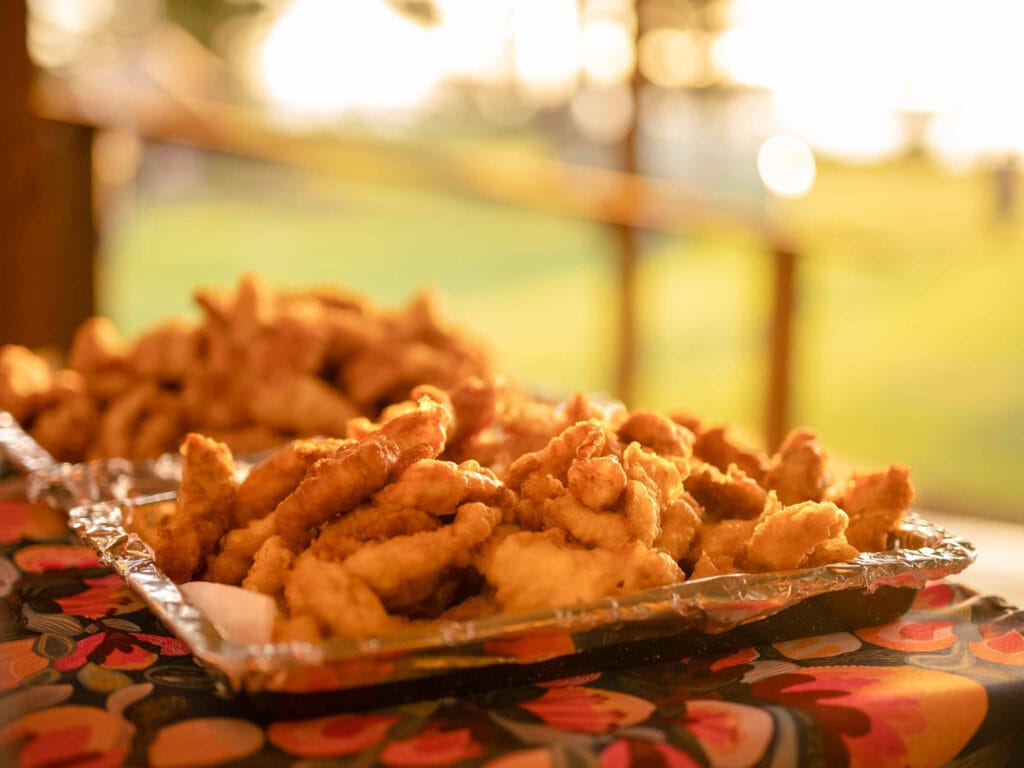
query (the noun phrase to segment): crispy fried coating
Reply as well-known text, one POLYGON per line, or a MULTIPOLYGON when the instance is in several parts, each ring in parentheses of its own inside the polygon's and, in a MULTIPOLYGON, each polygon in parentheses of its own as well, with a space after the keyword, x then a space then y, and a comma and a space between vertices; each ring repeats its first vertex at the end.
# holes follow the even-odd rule
POLYGON ((178 495, 178 510, 166 526, 158 530, 153 549, 157 564, 168 577, 179 583, 192 579, 229 525, 231 505, 235 487, 233 457, 226 446, 194 433, 189 433, 181 449, 183 457, 182 479, 178 495))
POLYGON ((277 530, 287 545, 296 553, 310 541, 312 530, 336 515, 351 510, 384 485, 392 475, 397 476, 417 460, 436 457, 443 451, 447 429, 451 416, 449 411, 434 401, 422 397, 416 409, 388 421, 376 431, 330 457, 321 459, 312 465, 296 489, 279 503, 275 511, 277 530))
POLYGON ((112 456, 133 456, 132 449, 136 434, 142 422, 162 400, 160 390, 155 383, 145 382, 137 385, 113 399, 101 417, 96 441, 90 449, 90 457, 97 458, 112 456))
POLYGON ((286 604, 293 620, 305 615, 313 618, 320 633, 349 637, 369 636, 398 629, 404 624, 403 620, 390 615, 372 589, 341 564, 319 560, 312 552, 306 551, 297 556, 293 567, 286 578, 285 593, 286 604))
POLYGON ((278 374, 252 381, 249 389, 248 408, 249 416, 257 422, 279 430, 301 435, 323 435, 328 436, 344 434, 348 420, 360 414, 359 410, 341 393, 313 374, 283 371, 278 374))
POLYGON ((180 407, 178 399, 168 392, 162 391, 153 397, 147 407, 146 412, 140 421, 128 455, 135 456, 156 456, 173 450, 185 426, 185 417, 180 407))
POLYGON ((86 320, 74 333, 68 357, 68 367, 81 373, 85 377, 90 393, 103 402, 131 387, 132 379, 127 363, 124 343, 116 329, 108 319, 101 317, 93 317, 86 320))
POLYGON ((590 420, 570 426, 556 436, 549 439, 543 448, 521 456, 510 466, 504 477, 505 484, 517 491, 521 489, 524 482, 537 474, 548 475, 566 481, 569 468, 577 458, 590 458, 599 454, 607 439, 605 428, 597 420, 590 420))
POLYGON ((702 520, 702 512, 698 503, 684 491, 660 512, 660 531, 654 542, 655 547, 664 551, 677 562, 689 558, 698 539, 702 520))
POLYGON ((588 508, 570 493, 563 492, 542 501, 542 518, 544 527, 559 529, 569 534, 577 541, 589 546, 613 549, 624 545, 631 537, 631 532, 624 515, 610 511, 598 511, 588 508))
POLYGON ((697 464, 692 470, 685 482, 686 489, 701 506, 709 517, 715 519, 752 519, 758 517, 764 508, 767 491, 735 465, 730 465, 724 474, 711 464, 697 464))
POLYGON ((490 470, 482 467, 475 461, 468 461, 458 465, 452 462, 433 459, 423 459, 413 464, 394 482, 387 485, 374 496, 375 503, 384 508, 416 508, 437 516, 453 515, 457 507, 463 503, 471 501, 479 501, 498 506, 512 506, 505 487, 490 470))
POLYGON ((188 370, 196 364, 199 353, 199 333, 195 327, 182 321, 169 321, 145 333, 135 341, 128 355, 128 364, 134 372, 144 377, 167 383, 179 383, 183 381, 188 370))
POLYGON ((784 507, 770 495, 764 512, 756 524, 746 549, 745 566, 755 572, 790 570, 808 565, 812 555, 820 554, 824 545, 833 542, 830 546, 846 544, 844 533, 849 523, 848 515, 831 502, 806 501, 784 507))
POLYGON ((474 550, 486 540, 501 521, 501 510, 478 502, 472 502, 459 507, 452 524, 430 531, 395 537, 385 541, 368 543, 344 561, 344 567, 370 587, 389 610, 398 611, 412 607, 426 600, 437 588, 449 569, 466 567, 471 563, 474 550))
POLYGON ((13 411, 26 428, 49 409, 60 411, 45 418, 38 435, 44 446, 65 459, 151 456, 166 452, 190 430, 218 437, 236 450, 264 450, 296 437, 345 435, 348 420, 360 415, 377 421, 382 409, 426 383, 452 390, 443 394, 449 411, 461 413, 449 436, 450 458, 474 459, 474 452, 461 451, 459 442, 493 426, 498 397, 485 350, 459 330, 443 322, 433 302, 425 294, 398 311, 383 311, 338 290, 318 289, 297 292, 277 291, 255 275, 244 275, 233 291, 198 290, 194 298, 204 314, 198 324, 172 320, 152 328, 129 344, 122 339, 108 319, 91 317, 76 332, 68 360, 69 367, 83 378, 91 407, 79 396, 74 403, 48 396, 49 385, 39 380, 28 398, 17 393, 49 368, 35 365, 27 356, 17 361, 18 382, 0 367, 0 406, 13 411), (142 404, 141 389, 156 387, 165 394, 160 407, 142 404), (60 437, 63 424, 74 424, 78 437, 60 437), (84 417, 90 410, 98 413, 95 421, 84 417))
POLYGON ((662 456, 682 457, 687 459, 692 456, 695 437, 689 429, 673 421, 666 416, 650 411, 637 410, 631 412, 617 430, 619 438, 625 443, 636 442, 662 456))
POLYGON ((35 440, 47 448, 58 461, 75 461, 85 453, 91 436, 97 429, 99 414, 94 401, 87 391, 84 378, 76 371, 65 369, 54 372, 52 389, 47 393, 44 408, 33 421, 29 432, 35 440))
POLYGON ((24 423, 37 413, 43 400, 53 385, 53 375, 49 365, 40 357, 24 346, 10 344, 0 346, 0 409, 10 412, 15 419, 24 423))
POLYGON ((263 593, 276 599, 283 596, 288 573, 294 563, 295 555, 284 544, 280 536, 275 535, 266 539, 255 553, 251 566, 241 584, 243 588, 263 593))
POLYGON ((897 463, 882 471, 853 473, 834 500, 849 516, 850 522, 846 535, 852 545, 863 551, 882 551, 888 548, 888 535, 900 525, 906 511, 914 500, 915 492, 906 467, 897 463))
POLYGON ((814 432, 807 429, 795 429, 786 436, 778 451, 772 458, 771 466, 764 477, 763 484, 766 489, 776 491, 781 502, 787 505, 809 500, 820 502, 829 483, 826 461, 827 457, 824 449, 814 432))
POLYGON ((274 511, 278 504, 298 486, 313 463, 321 459, 334 455, 347 444, 341 440, 326 439, 322 440, 296 440, 279 449, 253 467, 240 484, 235 494, 232 514, 234 526, 244 526, 250 521, 264 516, 274 511))
POLYGON ((277 533, 274 518, 272 513, 260 518, 254 518, 241 527, 236 527, 226 532, 219 543, 219 551, 207 557, 207 566, 203 578, 208 581, 236 585, 240 585, 252 565, 255 554, 266 541, 277 533))
POLYGON ((741 569, 746 558, 747 546, 756 525, 756 520, 738 519, 726 519, 718 521, 712 520, 704 523, 701 527, 699 534, 701 553, 701 560, 707 560, 706 565, 713 565, 716 573, 735 572, 741 569))
POLYGON ((676 563, 666 554, 633 542, 616 549, 588 549, 567 543, 551 532, 529 532, 523 531, 505 536, 484 551, 478 561, 478 568, 495 591, 495 598, 503 610, 513 612, 584 603, 648 588, 684 581, 685 576, 676 563))
POLYGON ((296 553, 310 541, 312 530, 336 515, 353 508, 386 483, 389 476, 398 464, 400 453, 399 446, 386 435, 376 434, 340 451, 337 455, 318 460, 309 469, 295 490, 279 503, 274 512, 276 528, 285 542, 296 553))
POLYGON ((720 426, 705 428, 697 417, 681 414, 672 414, 672 420, 691 429, 695 435, 693 455, 702 461, 714 466, 722 472, 727 472, 729 465, 734 464, 756 482, 761 483, 766 472, 770 469, 771 463, 770 458, 762 451, 750 447, 734 436, 728 427, 720 426))
POLYGON ((413 508, 383 508, 373 503, 362 505, 348 513, 338 517, 325 524, 309 548, 321 559, 342 562, 365 542, 377 540, 382 541, 398 536, 436 530, 441 524, 436 516, 427 511, 413 508))
POLYGON ((611 507, 616 504, 626 489, 628 480, 626 473, 619 458, 613 455, 579 459, 574 461, 567 471, 567 482, 570 492, 581 502, 592 509, 603 509, 611 507))

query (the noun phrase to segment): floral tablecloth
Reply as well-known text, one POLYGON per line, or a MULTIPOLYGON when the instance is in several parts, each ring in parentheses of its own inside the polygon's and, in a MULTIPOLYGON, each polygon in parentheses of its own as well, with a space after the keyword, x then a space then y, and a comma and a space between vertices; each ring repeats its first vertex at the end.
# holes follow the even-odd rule
POLYGON ((167 633, 114 574, 100 565, 91 551, 71 537, 59 512, 10 498, 0 504, 0 764, 24 766, 209 765, 318 766, 647 766, 751 768, 799 765, 845 766, 1024 766, 1024 615, 995 597, 977 595, 955 582, 935 582, 920 592, 910 612, 891 624, 729 652, 449 699, 425 701, 366 712, 335 712, 304 720, 277 720, 216 695, 211 681, 181 643, 167 633))

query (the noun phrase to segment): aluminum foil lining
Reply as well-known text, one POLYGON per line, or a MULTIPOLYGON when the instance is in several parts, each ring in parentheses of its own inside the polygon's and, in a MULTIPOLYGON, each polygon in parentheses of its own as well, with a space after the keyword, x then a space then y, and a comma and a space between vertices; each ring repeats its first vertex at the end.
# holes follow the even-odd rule
MULTIPOLYGON (((147 546, 125 527, 127 521, 150 505, 174 498, 181 467, 176 456, 149 462, 113 461, 37 468, 30 477, 30 493, 68 509, 70 527, 99 554, 102 561, 119 573, 159 619, 205 663, 225 692, 318 692, 411 680, 480 667, 525 664, 612 645, 689 633, 716 635, 764 619, 813 597, 854 590, 868 595, 883 587, 922 588, 926 582, 960 572, 973 562, 977 552, 969 542, 913 514, 908 514, 887 552, 865 553, 848 562, 786 572, 718 576, 661 587, 619 598, 568 607, 466 621, 446 621, 407 631, 358 639, 337 638, 321 643, 282 643, 240 644, 219 633, 212 617, 204 616, 157 567, 147 546)), ((10 456, 12 443, 4 443, 10 456)))

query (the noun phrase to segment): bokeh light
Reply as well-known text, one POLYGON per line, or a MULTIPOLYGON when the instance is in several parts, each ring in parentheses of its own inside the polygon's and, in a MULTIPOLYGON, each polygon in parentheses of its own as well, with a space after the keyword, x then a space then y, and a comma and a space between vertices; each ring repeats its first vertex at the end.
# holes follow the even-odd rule
POLYGON ((645 32, 639 41, 638 60, 641 71, 648 80, 656 85, 668 88, 699 86, 706 83, 707 79, 703 61, 702 38, 700 34, 693 31, 674 28, 659 27, 645 32))
POLYGON ((791 198, 804 195, 809 191, 815 178, 816 166, 813 154, 805 141, 791 135, 776 135, 765 140, 758 151, 757 160, 758 171, 767 189, 778 196, 791 198))
POLYGON ((581 36, 581 45, 582 67, 588 79, 595 84, 608 85, 624 82, 632 75, 635 60, 633 34, 632 30, 623 23, 609 19, 599 18, 584 25, 581 36))

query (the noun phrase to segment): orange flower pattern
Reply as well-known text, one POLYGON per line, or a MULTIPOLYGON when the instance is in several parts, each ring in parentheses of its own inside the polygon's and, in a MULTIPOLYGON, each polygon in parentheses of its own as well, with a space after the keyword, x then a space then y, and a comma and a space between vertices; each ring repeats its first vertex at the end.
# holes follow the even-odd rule
MULTIPOLYGON (((217 695, 213 681, 122 582, 62 528, 49 509, 9 499, 0 502, 0 705, 10 715, 0 730, 0 754, 9 765, 317 765, 405 767, 567 765, 757 768, 768 765, 855 766, 1024 765, 1024 742, 1017 735, 1024 704, 1024 613, 948 581, 934 582, 919 592, 909 613, 885 625, 694 657, 671 657, 633 669, 576 672, 520 687, 403 704, 371 711, 331 711, 274 717, 217 695)), ((543 659, 573 649, 569 633, 549 633, 493 643, 489 650, 525 661, 543 659)))

